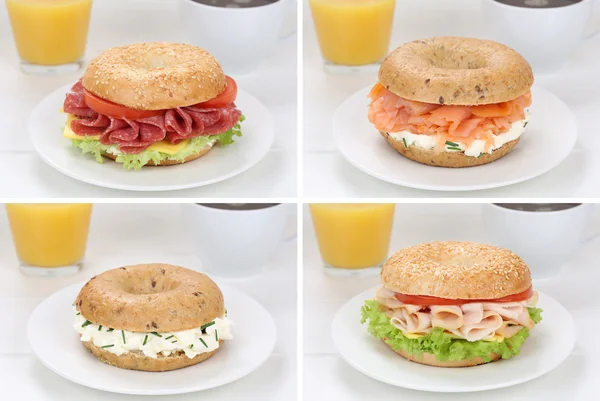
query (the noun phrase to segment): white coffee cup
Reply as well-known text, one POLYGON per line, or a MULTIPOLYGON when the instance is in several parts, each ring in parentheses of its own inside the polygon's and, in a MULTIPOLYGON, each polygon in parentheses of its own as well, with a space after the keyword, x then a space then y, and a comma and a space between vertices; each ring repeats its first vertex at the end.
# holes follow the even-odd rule
POLYGON ((180 0, 180 17, 183 28, 192 44, 207 50, 214 55, 222 66, 226 74, 233 75, 250 73, 256 69, 260 63, 276 46, 284 19, 290 10, 287 3, 292 0, 279 0, 270 4, 256 7, 240 8, 217 7, 198 3, 191 0, 180 0))
POLYGON ((598 31, 584 38, 584 31, 592 11, 594 0, 585 0, 565 6, 550 8, 531 8, 507 5, 494 0, 483 0, 483 16, 490 28, 491 38, 513 48, 524 56, 532 66, 534 73, 541 74, 555 72, 561 67, 568 57, 582 41, 593 37, 598 31))
POLYGON ((581 243, 589 241, 598 236, 599 233, 583 239, 583 234, 588 224, 593 204, 583 204, 566 209, 550 211, 534 211, 516 210, 493 204, 484 204, 483 209, 483 219, 490 244, 509 249, 521 256, 528 265, 534 279, 547 278, 560 273, 563 266, 569 259, 581 243))
POLYGON ((182 219, 187 230, 187 236, 194 251, 201 263, 203 270, 216 276, 237 278, 250 276, 258 274, 281 246, 282 242, 295 238, 295 231, 289 234, 288 238, 284 238, 284 230, 290 221, 295 221, 296 211, 294 204, 280 204, 259 209, 247 210, 234 210, 222 209, 195 204, 182 204, 182 219))

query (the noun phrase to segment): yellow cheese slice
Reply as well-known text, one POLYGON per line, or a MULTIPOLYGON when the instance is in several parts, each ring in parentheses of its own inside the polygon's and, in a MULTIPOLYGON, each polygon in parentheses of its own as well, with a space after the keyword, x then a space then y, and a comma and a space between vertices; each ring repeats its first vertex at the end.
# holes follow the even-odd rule
POLYGON ((424 336, 427 334, 419 333, 409 333, 402 331, 402 334, 406 337, 410 339, 416 339, 424 336))
MULTIPOLYGON (((427 334, 421 333, 407 333, 403 331, 402 330, 402 334, 406 337, 410 339, 416 339, 424 336, 427 334)), ((495 334, 494 336, 488 339, 484 339, 481 341, 486 341, 490 342, 493 341, 502 342, 505 338, 499 334, 495 334)), ((461 337, 449 332, 445 332, 451 337, 456 339, 460 339, 461 337)))
MULTIPOLYGON (((172 144, 166 140, 162 140, 154 143, 145 149, 147 150, 158 151, 166 154, 173 155, 175 154, 184 148, 189 144, 189 140, 185 140, 181 141, 177 144, 172 144)), ((63 137, 71 139, 76 139, 99 140, 100 135, 83 136, 75 134, 71 129, 70 124, 76 117, 72 115, 68 114, 67 119, 63 133, 63 137)))

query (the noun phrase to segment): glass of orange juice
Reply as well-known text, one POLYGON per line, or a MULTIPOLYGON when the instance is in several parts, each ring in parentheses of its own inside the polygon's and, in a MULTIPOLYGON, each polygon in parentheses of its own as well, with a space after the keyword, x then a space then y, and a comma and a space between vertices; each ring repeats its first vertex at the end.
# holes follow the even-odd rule
POLYGON ((391 204, 310 204, 310 210, 321 255, 325 265, 326 273, 334 275, 362 275, 377 274, 388 256, 395 205, 391 204))
POLYGON ((38 74, 51 74, 77 71, 82 65, 82 59, 86 45, 89 21, 91 12, 92 0, 6 0, 7 7, 18 53, 21 60, 21 68, 24 72, 38 74))
POLYGON ((82 266, 87 241, 92 204, 6 204, 6 208, 12 233, 14 243, 22 272, 29 275, 50 276, 59 276, 77 273, 82 266))
POLYGON ((395 4, 395 0, 309 0, 311 10, 318 39, 327 70, 333 72, 349 72, 367 70, 376 70, 381 62, 388 53, 392 27, 395 4))

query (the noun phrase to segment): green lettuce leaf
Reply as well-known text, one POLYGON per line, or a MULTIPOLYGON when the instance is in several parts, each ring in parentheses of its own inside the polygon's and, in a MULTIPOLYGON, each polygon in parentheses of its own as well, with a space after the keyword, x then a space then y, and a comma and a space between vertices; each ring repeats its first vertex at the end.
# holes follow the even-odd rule
MULTIPOLYGON (((529 329, 523 328, 515 335, 500 342, 494 341, 478 341, 472 342, 462 339, 456 339, 447 334, 440 328, 435 328, 425 336, 414 339, 408 339, 401 331, 391 324, 390 319, 379 309, 379 303, 375 300, 366 300, 361 310, 361 323, 368 322, 368 331, 375 337, 384 341, 395 350, 401 349, 410 353, 420 356, 424 353, 431 353, 440 361, 454 361, 481 357, 484 361, 489 362, 491 353, 498 353, 504 360, 519 354, 521 346, 529 335, 529 329)), ((529 314, 536 324, 541 320, 541 309, 535 308, 528 308, 529 314)))
MULTIPOLYGON (((234 143, 234 136, 242 136, 240 123, 246 118, 242 115, 239 121, 229 130, 219 135, 203 136, 196 137, 191 139, 187 146, 182 149, 178 152, 172 155, 153 150, 145 150, 136 154, 121 154, 116 157, 116 161, 123 164, 123 167, 130 170, 138 170, 151 161, 157 164, 164 160, 172 160, 182 162, 190 155, 197 153, 209 143, 218 142, 221 146, 225 146, 234 143)), ((119 148, 115 145, 103 145, 99 141, 90 139, 72 139, 72 145, 80 149, 83 154, 91 153, 99 164, 104 162, 102 154, 107 153, 108 149, 115 150, 119 148)))

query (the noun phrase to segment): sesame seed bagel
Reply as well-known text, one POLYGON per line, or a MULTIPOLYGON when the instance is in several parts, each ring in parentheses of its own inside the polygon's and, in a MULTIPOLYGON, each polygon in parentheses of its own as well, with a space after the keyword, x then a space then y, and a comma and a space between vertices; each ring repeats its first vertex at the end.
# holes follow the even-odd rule
POLYGON ((469 242, 447 241, 426 243, 406 248, 398 252, 385 262, 381 272, 382 284, 388 289, 402 294, 430 296, 449 299, 495 299, 523 292, 531 287, 530 271, 526 263, 517 255, 509 250, 493 246, 469 242))
POLYGON ((187 106, 210 100, 223 92, 227 85, 223 70, 215 58, 207 51, 191 45, 162 42, 148 42, 111 48, 92 59, 83 76, 82 83, 86 90, 104 99, 133 109, 144 110, 160 110, 187 106))
POLYGON ((147 357, 141 352, 129 352, 119 356, 96 346, 91 342, 83 342, 84 347, 88 349, 91 353, 101 361, 114 366, 125 369, 157 372, 174 370, 197 364, 206 360, 213 356, 221 347, 222 341, 219 341, 219 348, 207 353, 202 353, 193 358, 189 358, 182 352, 168 356, 160 355, 156 358, 147 357))
POLYGON ((206 275, 181 267, 158 263, 127 266, 107 271, 89 280, 81 290, 75 301, 76 308, 84 318, 94 323, 119 330, 125 330, 135 332, 175 332, 197 328, 225 314, 223 295, 217 285, 206 275))
MULTIPOLYGON (((441 362, 432 354, 428 353, 424 353, 420 356, 413 354, 401 349, 399 349, 394 351, 399 355, 410 361, 416 362, 425 365, 440 367, 469 367, 483 364, 496 361, 500 359, 502 356, 496 353, 491 353, 490 356, 491 360, 487 362, 480 357, 465 360, 449 361, 441 362)), ((386 343, 390 348, 392 347, 386 343)))
MULTIPOLYGON (((149 161, 145 166, 165 166, 176 165, 189 162, 197 159, 205 155, 211 150, 215 143, 208 144, 197 153, 191 155, 185 158, 183 162, 176 160, 172 160, 164 159, 166 160, 161 160, 159 164, 155 164, 153 161, 149 161)), ((112 160, 116 160, 117 156, 109 153, 103 153, 102 156, 112 160)))
POLYGON ((490 153, 485 153, 478 157, 469 156, 465 155, 464 151, 456 151, 452 152, 448 151, 437 152, 432 149, 426 149, 415 146, 406 147, 403 142, 394 138, 386 132, 379 132, 393 148, 399 153, 407 158, 422 164, 441 167, 454 168, 471 167, 490 163, 506 155, 514 149, 520 138, 508 142, 499 148, 494 150, 490 153))
POLYGON ((406 43, 390 53, 383 62, 379 71, 379 82, 396 95, 406 99, 428 103, 455 105, 483 105, 509 101, 526 93, 532 85, 534 80, 531 67, 521 55, 509 47, 493 41, 458 37, 435 37, 406 43))

